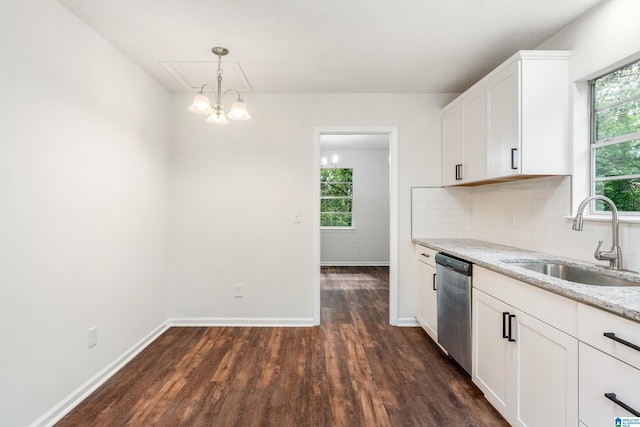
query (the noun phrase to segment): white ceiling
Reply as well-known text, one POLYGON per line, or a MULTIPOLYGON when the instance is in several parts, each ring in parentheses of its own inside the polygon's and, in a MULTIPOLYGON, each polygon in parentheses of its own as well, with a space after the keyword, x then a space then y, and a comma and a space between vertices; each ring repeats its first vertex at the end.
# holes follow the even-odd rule
POLYGON ((244 90, 265 93, 424 93, 461 92, 519 49, 531 49, 602 0, 109 0, 58 0, 172 92, 186 92, 203 83, 196 79, 186 84, 174 74, 210 75, 208 83, 215 83, 216 58, 209 50, 215 46, 227 47, 231 52, 223 61, 224 77, 223 86, 244 72, 249 84, 244 90))

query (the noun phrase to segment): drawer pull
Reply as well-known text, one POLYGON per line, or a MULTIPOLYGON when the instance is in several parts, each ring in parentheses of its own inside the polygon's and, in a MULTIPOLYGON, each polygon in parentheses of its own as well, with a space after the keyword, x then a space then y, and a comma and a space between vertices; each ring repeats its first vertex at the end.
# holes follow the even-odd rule
POLYGON ((615 333, 611 332, 606 332, 602 334, 608 338, 620 343, 633 349, 637 351, 640 351, 640 346, 637 345, 615 336, 615 333))
POLYGON ((617 399, 617 397, 615 393, 605 393, 604 396, 608 399, 612 401, 623 408, 631 413, 635 416, 640 418, 640 412, 632 408, 623 402, 617 399))
POLYGON ((429 254, 425 253, 421 253, 421 255, 427 258, 431 257, 430 256, 429 254))

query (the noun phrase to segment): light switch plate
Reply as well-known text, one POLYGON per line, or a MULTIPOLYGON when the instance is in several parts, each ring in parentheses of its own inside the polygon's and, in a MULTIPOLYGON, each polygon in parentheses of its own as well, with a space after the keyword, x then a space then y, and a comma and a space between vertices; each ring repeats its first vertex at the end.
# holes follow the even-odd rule
POLYGON ((88 347, 89 349, 97 345, 97 326, 93 326, 89 329, 88 334, 88 347))

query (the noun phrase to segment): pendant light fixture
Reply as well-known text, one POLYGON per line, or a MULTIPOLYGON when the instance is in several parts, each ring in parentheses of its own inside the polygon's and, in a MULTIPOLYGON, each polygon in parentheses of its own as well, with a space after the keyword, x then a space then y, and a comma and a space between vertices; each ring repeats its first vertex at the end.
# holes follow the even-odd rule
POLYGON ((207 122, 214 124, 226 125, 228 122, 227 117, 234 120, 247 120, 251 118, 240 94, 236 89, 228 89, 222 93, 222 77, 223 71, 221 67, 221 58, 229 53, 229 50, 223 47, 213 47, 211 52, 218 56, 217 81, 217 89, 215 103, 212 108, 208 97, 205 95, 204 88, 207 86, 214 87, 206 82, 201 88, 192 103, 188 110, 197 114, 208 115, 207 122), (233 104, 229 113, 225 116, 224 107, 222 104, 222 97, 231 92, 235 92, 237 99, 233 104))
MULTIPOLYGON (((335 169, 339 159, 338 155, 334 155, 332 156, 333 168, 335 169)), ((326 157, 322 157, 321 162, 321 168, 323 169, 327 167, 327 159, 326 157)))

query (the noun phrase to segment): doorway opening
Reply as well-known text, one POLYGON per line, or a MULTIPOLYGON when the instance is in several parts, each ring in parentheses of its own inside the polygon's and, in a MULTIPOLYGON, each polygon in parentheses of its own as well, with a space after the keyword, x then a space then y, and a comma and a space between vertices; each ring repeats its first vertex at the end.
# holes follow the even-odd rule
MULTIPOLYGON (((358 162, 352 158, 360 150, 384 150, 384 155, 388 160, 387 176, 383 177, 385 184, 389 187, 384 189, 385 194, 388 189, 387 209, 381 209, 382 213, 387 213, 388 225, 383 233, 373 233, 374 237, 366 237, 374 241, 361 242, 357 234, 358 222, 365 228, 368 221, 373 221, 354 201, 352 223, 346 222, 340 223, 338 227, 331 227, 325 215, 321 221, 321 173, 314 173, 314 197, 315 201, 314 212, 315 269, 314 292, 314 324, 319 325, 321 321, 321 269, 324 254, 326 264, 346 265, 380 265, 382 259, 388 260, 389 282, 389 323, 396 326, 398 322, 398 233, 398 144, 396 127, 350 127, 348 128, 316 128, 314 142, 314 163, 317 171, 321 168, 323 157, 328 159, 324 167, 351 168, 358 162), (335 258, 327 261, 328 247, 322 248, 323 235, 332 237, 333 249, 330 254, 335 258), (334 153, 344 153, 342 164, 339 155, 335 163, 334 153), (345 249, 353 251, 350 255, 344 253, 345 249), (375 261, 362 261, 368 257, 375 261), (329 225, 321 230, 321 224, 329 225), (345 241, 351 242, 345 245, 345 241)), ((341 211, 341 216, 350 216, 341 211)), ((369 155, 369 159, 376 158, 369 155)), ((354 176, 358 173, 356 168, 354 176)))

